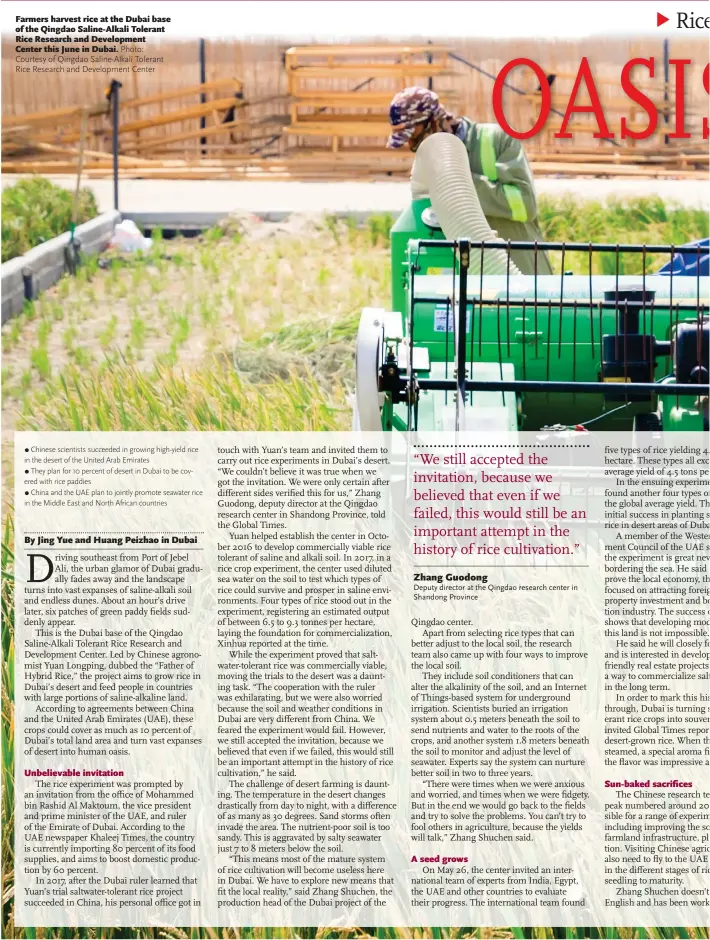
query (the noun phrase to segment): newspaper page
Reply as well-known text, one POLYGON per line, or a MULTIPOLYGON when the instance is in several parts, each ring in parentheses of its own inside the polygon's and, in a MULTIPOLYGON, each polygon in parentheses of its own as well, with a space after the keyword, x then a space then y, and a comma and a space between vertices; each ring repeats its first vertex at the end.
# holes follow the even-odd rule
POLYGON ((2 7, 3 362, 2 805, 3 937, 438 938, 708 938, 710 927, 710 569, 707 15, 695 8, 658 10, 649 3, 317 3, 9 2, 2 7))

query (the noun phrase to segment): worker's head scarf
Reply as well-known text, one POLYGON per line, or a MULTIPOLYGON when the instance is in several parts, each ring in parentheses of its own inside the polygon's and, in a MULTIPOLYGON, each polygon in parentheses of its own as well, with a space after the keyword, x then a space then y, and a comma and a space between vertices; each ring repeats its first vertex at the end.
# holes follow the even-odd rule
POLYGON ((443 107, 437 94, 431 90, 413 85, 395 95, 390 105, 389 116, 390 123, 395 129, 387 141, 387 147, 393 149, 401 148, 412 136, 418 124, 434 120, 436 131, 456 132, 461 121, 443 107))

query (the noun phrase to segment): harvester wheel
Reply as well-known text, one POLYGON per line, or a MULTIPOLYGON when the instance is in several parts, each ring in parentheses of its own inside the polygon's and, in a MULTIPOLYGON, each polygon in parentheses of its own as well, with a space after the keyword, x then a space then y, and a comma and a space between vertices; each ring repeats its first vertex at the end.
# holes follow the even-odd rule
POLYGON ((384 309, 367 307, 363 309, 357 335, 356 346, 356 386, 353 413, 353 431, 377 432, 382 430, 381 410, 384 398, 379 391, 379 371, 383 360, 384 340, 384 309))

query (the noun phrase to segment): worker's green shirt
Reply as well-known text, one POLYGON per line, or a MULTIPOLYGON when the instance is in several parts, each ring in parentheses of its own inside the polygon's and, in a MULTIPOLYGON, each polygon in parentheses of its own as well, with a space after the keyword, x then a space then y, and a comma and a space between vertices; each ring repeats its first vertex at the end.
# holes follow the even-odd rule
MULTIPOLYGON (((521 142, 509 136, 497 124, 480 124, 463 117, 464 125, 463 141, 467 149, 473 181, 483 211, 490 225, 502 239, 513 241, 544 241, 537 220, 537 205, 533 177, 521 142)), ((523 274, 551 274, 552 270, 546 254, 540 250, 537 254, 537 268, 535 264, 534 251, 511 250, 511 257, 523 274)))

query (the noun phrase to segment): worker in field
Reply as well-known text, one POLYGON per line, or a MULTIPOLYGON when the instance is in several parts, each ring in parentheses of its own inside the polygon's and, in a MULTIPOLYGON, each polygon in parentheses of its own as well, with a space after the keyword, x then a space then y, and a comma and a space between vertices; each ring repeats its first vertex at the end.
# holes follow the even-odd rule
MULTIPOLYGON (((544 241, 543 236, 537 222, 537 203, 533 177, 521 142, 509 136, 496 124, 476 123, 465 117, 454 116, 443 107, 436 93, 426 88, 414 86, 407 88, 395 95, 390 105, 389 120, 394 129, 387 142, 387 147, 394 149, 407 145, 414 153, 424 139, 436 132, 453 133, 462 140, 467 149, 472 178, 483 212, 490 226, 501 239, 513 241, 544 241)), ((546 254, 538 250, 536 263, 533 249, 511 251, 511 257, 522 273, 552 274, 552 270, 546 254)))

